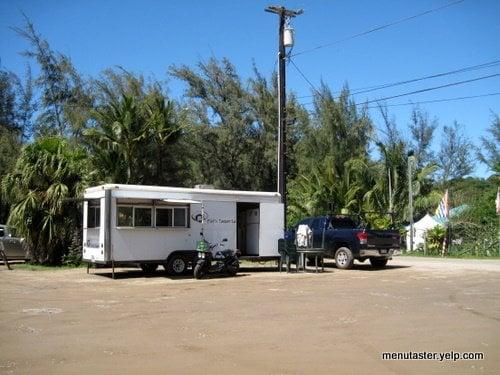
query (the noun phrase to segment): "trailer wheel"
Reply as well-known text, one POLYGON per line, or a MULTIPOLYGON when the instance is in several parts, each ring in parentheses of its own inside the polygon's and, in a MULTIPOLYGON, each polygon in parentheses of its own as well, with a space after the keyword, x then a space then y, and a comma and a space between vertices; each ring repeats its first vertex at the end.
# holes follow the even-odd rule
POLYGON ((173 254, 170 258, 167 264, 167 272, 172 275, 177 275, 175 276, 181 275, 185 273, 187 269, 187 263, 185 259, 185 258, 178 254, 173 254))
POLYGON ((140 267, 145 273, 150 274, 156 271, 158 267, 158 264, 150 263, 142 263, 141 262, 140 267))
POLYGON ((353 263, 354 260, 353 255, 350 249, 346 247, 341 247, 336 251, 335 256, 335 263, 337 268, 342 269, 349 269, 352 267, 353 263))

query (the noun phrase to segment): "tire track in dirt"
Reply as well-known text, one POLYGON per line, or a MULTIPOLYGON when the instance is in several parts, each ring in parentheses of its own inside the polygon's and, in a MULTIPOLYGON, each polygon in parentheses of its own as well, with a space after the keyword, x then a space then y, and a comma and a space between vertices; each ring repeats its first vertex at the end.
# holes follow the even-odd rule
POLYGON ((449 301, 455 305, 458 308, 463 311, 465 311, 474 315, 488 319, 500 322, 500 318, 499 317, 491 316, 488 314, 479 311, 471 307, 465 306, 459 302, 458 301, 457 294, 459 293, 454 293, 448 296, 449 300, 449 301))

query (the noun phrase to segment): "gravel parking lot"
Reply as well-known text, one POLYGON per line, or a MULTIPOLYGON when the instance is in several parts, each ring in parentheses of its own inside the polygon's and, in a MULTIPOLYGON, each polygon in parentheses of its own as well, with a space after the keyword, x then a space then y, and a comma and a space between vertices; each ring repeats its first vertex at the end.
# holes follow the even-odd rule
POLYGON ((500 374, 500 260, 448 260, 398 257, 385 270, 373 270, 363 263, 348 271, 338 270, 331 265, 321 274, 307 273, 293 274, 243 269, 238 277, 201 280, 167 277, 161 272, 146 278, 139 270, 121 269, 116 280, 111 280, 108 270, 94 270, 88 276, 83 269, 47 271, 8 270, 0 264, 0 373, 39 374, 93 373, 120 374, 154 373, 281 374, 383 373, 406 374, 441 373, 500 374), (485 360, 451 361, 390 361, 381 359, 382 352, 483 352, 485 360))

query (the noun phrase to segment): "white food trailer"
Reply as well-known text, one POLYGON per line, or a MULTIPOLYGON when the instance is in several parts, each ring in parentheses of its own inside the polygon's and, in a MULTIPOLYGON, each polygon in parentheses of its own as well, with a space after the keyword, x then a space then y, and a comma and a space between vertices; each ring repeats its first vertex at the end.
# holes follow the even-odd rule
POLYGON ((104 264, 113 266, 121 264, 138 264, 146 271, 153 271, 161 264, 172 274, 183 274, 196 257, 196 242, 201 239, 202 226, 205 239, 211 243, 218 243, 225 239, 224 247, 230 249, 239 249, 242 259, 253 259, 258 260, 279 258, 278 239, 284 236, 283 209, 279 193, 219 190, 211 188, 184 188, 134 185, 106 184, 86 189, 84 194, 83 235, 83 260, 89 264, 104 264))

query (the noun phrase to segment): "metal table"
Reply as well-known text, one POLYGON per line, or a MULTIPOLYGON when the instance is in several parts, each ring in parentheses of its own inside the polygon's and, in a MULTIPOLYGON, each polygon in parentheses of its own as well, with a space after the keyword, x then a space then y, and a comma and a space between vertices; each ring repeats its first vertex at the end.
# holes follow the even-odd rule
POLYGON ((321 260, 322 271, 324 271, 324 264, 323 260, 325 253, 325 249, 319 248, 297 248, 297 252, 301 261, 301 265, 303 270, 306 271, 307 263, 307 255, 314 256, 315 260, 315 268, 316 274, 318 271, 318 256, 319 258, 320 256, 321 260))

